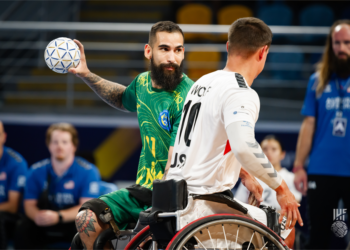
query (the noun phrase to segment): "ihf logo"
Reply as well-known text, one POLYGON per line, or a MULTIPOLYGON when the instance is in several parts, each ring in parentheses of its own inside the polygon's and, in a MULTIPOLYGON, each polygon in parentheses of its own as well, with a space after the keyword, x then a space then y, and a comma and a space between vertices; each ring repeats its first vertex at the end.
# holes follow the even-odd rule
POLYGON ((336 236, 341 238, 347 235, 348 229, 345 222, 346 210, 348 209, 333 209, 333 221, 334 221, 331 227, 331 229, 336 236))

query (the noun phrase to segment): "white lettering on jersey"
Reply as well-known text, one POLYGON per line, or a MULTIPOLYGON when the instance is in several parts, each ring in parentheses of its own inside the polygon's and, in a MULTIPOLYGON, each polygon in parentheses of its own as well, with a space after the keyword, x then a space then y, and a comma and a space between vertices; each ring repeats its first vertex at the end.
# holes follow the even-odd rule
POLYGON ((62 204, 67 205, 74 204, 74 198, 73 194, 69 193, 62 193, 58 192, 55 197, 56 198, 55 202, 58 204, 62 204))
POLYGON ((20 187, 24 187, 26 182, 26 176, 21 175, 19 176, 18 177, 17 182, 17 186, 20 187))
MULTIPOLYGON (((339 97, 327 97, 325 105, 327 110, 330 110, 339 109, 340 104, 341 102, 341 98, 339 97)), ((344 109, 350 109, 350 97, 345 97, 342 102, 343 108, 344 109)))
POLYGON ((99 187, 98 182, 91 182, 89 186, 89 193, 94 194, 98 194, 99 192, 99 187))
POLYGON ((5 187, 2 185, 0 185, 0 196, 6 196, 5 191, 5 187))

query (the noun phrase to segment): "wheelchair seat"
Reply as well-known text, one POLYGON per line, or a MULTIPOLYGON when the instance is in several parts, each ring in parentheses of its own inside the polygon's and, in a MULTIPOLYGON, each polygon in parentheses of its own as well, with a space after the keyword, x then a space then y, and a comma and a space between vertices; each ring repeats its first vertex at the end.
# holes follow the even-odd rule
POLYGON ((132 230, 136 227, 137 223, 129 223, 126 228, 126 230, 132 230))
POLYGON ((226 192, 222 193, 220 193, 210 194, 204 195, 192 194, 193 200, 199 199, 204 200, 211 201, 219 203, 225 204, 230 207, 243 213, 243 214, 247 214, 248 210, 248 209, 243 206, 233 199, 233 196, 231 197, 225 194, 226 192))

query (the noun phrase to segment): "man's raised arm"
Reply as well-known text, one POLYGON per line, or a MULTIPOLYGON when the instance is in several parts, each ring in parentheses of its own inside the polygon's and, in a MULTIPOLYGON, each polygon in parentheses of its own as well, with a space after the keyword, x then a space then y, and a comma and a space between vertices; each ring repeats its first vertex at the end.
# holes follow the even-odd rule
POLYGON ((124 111, 128 111, 123 107, 122 100, 122 95, 126 88, 125 86, 114 82, 109 81, 100 77, 93 73, 88 69, 85 54, 83 45, 77 40, 73 40, 79 47, 81 56, 79 65, 75 68, 69 68, 69 72, 74 74, 83 80, 101 99, 111 106, 115 108, 124 111))

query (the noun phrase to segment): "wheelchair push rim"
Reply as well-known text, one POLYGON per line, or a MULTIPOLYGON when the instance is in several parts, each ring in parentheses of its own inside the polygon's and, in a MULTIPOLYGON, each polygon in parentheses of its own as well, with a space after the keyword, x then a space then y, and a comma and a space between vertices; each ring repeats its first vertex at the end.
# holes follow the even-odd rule
POLYGON ((184 250, 188 249, 189 244, 196 244, 197 248, 202 249, 231 249, 268 249, 268 245, 274 244, 278 249, 285 250, 289 249, 281 238, 269 228, 262 224, 252 219, 238 215, 220 214, 218 215, 213 215, 201 218, 191 223, 178 232, 167 246, 166 250, 184 250), (243 240, 242 236, 247 236, 243 240))
POLYGON ((139 245, 145 241, 148 237, 152 235, 151 231, 149 226, 148 226, 144 228, 133 237, 130 242, 126 245, 125 249, 129 250, 138 249, 139 245))

